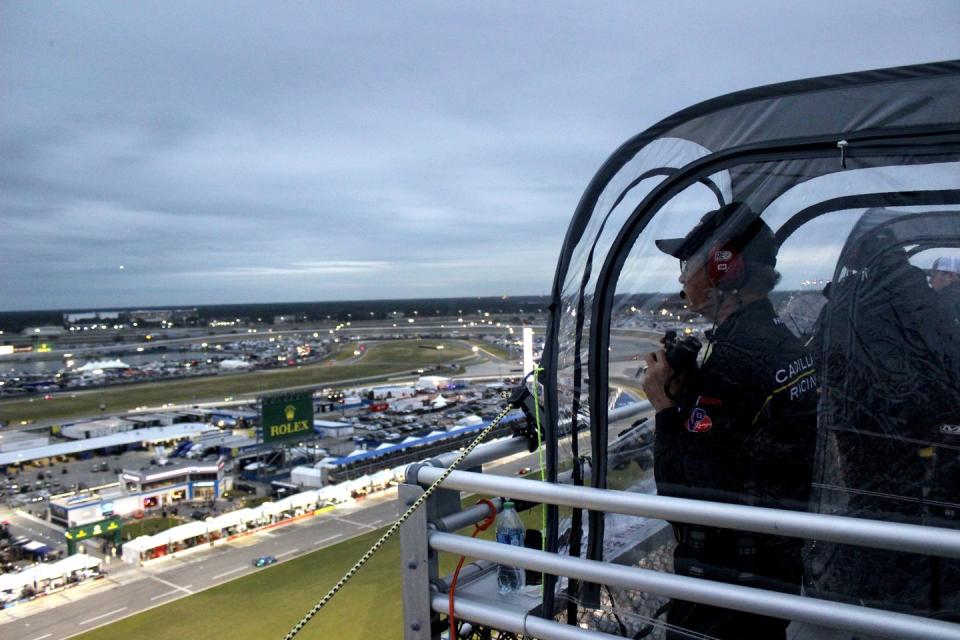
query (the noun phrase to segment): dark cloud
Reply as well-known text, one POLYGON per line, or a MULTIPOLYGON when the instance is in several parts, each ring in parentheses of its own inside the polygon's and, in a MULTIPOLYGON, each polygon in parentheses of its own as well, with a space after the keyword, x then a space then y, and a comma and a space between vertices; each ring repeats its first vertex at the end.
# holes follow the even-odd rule
POLYGON ((31 2, 0 5, 0 216, 4 218, 2 308, 7 309, 294 300, 546 293, 563 235, 581 192, 600 163, 626 138, 688 104, 741 88, 806 76, 959 57, 960 6, 953 2, 862 2, 785 7, 774 3, 681 3, 671 7, 636 3, 590 5, 567 3, 344 3, 31 2))

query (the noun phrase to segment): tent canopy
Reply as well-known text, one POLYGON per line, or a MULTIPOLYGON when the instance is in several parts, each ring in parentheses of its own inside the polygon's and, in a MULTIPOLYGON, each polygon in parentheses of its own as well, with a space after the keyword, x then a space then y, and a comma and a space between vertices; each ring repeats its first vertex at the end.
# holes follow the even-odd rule
MULTIPOLYGON (((658 248, 656 240, 686 237, 705 213, 736 201, 756 213, 775 234, 779 280, 769 298, 786 327, 815 347, 823 401, 817 417, 817 484, 836 488, 828 492, 813 492, 809 509, 884 519, 908 509, 926 492, 912 459, 898 464, 880 456, 880 439, 917 443, 945 452, 957 450, 933 425, 915 418, 914 406, 935 407, 957 391, 942 384, 960 357, 943 351, 954 340, 949 325, 929 319, 940 314, 922 274, 938 256, 960 255, 960 60, 810 79, 756 88, 707 101, 673 115, 625 142, 601 167, 584 192, 568 228, 556 270, 542 364, 545 370, 546 468, 548 481, 639 491, 654 490, 651 468, 614 459, 607 446, 628 424, 608 424, 609 405, 617 387, 640 385, 637 358, 657 348, 665 330, 706 338, 712 323, 679 297, 679 261, 658 248), (886 486, 850 471, 867 458, 877 472, 894 476, 897 482, 886 486), (891 502, 866 508, 851 495, 897 495, 891 502), (873 434, 851 440, 837 434, 868 423, 873 434), (587 457, 591 465, 572 464, 587 457)), ((580 513, 562 521, 553 507, 547 513, 547 549, 557 550, 564 539, 570 554, 610 560, 630 541, 635 523, 596 512, 580 513)), ((702 251, 728 236, 735 220, 704 232, 698 243, 702 251)), ((856 585, 870 569, 864 564, 838 581, 856 585)), ((958 510, 958 491, 938 497, 958 510)), ((553 577, 546 583, 546 607, 552 607, 553 577)), ((748 501, 745 496, 726 496, 731 501, 748 501)))

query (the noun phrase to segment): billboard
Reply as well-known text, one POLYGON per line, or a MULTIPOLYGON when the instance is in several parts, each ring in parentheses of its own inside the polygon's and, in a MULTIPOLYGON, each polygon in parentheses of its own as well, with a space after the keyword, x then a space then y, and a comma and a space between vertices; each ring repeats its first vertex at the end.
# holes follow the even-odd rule
POLYGON ((287 393, 261 397, 261 422, 264 444, 288 439, 304 438, 313 434, 313 409, 312 392, 287 393))
POLYGON ((75 540, 82 540, 86 538, 100 536, 109 534, 112 535, 120 530, 121 525, 119 520, 115 518, 106 519, 80 526, 69 527, 64 534, 68 541, 75 540))

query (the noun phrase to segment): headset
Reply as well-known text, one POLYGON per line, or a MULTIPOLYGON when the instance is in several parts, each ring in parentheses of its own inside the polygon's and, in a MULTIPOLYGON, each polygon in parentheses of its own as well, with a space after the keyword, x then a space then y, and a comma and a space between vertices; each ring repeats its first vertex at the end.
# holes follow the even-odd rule
POLYGON ((725 241, 711 247, 704 265, 709 282, 717 288, 723 291, 735 290, 740 288, 746 280, 747 273, 746 262, 743 257, 741 250, 734 241, 725 241))
POLYGON ((748 277, 747 261, 744 256, 745 249, 750 242, 754 240, 764 226, 763 220, 756 216, 746 227, 728 238, 711 246, 707 255, 704 266, 708 280, 713 286, 722 291, 734 291, 740 289, 744 284, 748 277))

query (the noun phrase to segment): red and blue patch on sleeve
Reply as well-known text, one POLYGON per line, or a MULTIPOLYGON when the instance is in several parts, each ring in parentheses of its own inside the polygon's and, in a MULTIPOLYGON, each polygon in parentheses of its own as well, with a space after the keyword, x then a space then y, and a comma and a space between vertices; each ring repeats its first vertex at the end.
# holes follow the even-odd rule
POLYGON ((702 433, 710 430, 713 425, 713 421, 707 413, 705 409, 697 407, 691 413, 686 422, 685 426, 688 431, 694 433, 702 433))

